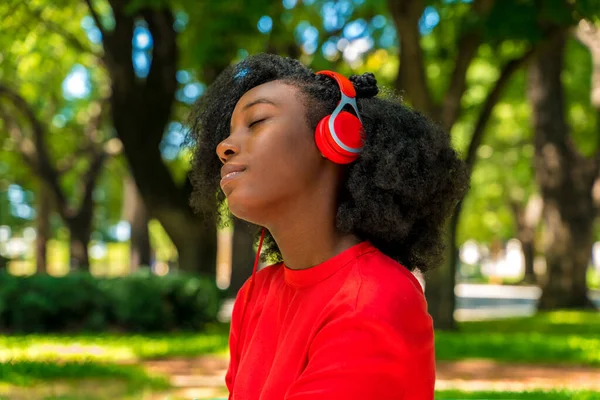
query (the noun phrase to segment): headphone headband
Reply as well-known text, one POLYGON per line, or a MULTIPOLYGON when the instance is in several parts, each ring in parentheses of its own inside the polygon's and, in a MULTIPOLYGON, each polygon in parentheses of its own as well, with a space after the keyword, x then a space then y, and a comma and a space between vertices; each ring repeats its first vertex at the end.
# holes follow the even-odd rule
POLYGON ((354 86, 350 80, 344 76, 336 72, 327 70, 316 72, 317 75, 325 75, 335 79, 342 93, 351 98, 356 98, 356 92, 354 86))

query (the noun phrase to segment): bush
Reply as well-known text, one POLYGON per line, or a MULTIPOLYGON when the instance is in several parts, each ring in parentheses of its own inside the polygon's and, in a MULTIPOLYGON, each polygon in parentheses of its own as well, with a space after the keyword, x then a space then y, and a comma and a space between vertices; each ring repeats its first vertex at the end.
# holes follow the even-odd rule
POLYGON ((149 332, 202 329, 206 323, 215 322, 224 293, 216 287, 213 279, 179 274, 173 274, 161 277, 148 272, 141 272, 124 277, 110 278, 97 278, 87 273, 74 273, 61 277, 38 275, 23 277, 13 276, 5 272, 0 274, 0 330, 6 332, 71 332, 75 331, 94 332, 110 330, 134 332, 149 332))

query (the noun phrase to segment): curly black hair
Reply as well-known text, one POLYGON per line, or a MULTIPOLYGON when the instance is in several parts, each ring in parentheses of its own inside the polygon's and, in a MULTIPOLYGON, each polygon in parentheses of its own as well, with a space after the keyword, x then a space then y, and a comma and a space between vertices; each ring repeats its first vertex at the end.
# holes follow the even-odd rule
MULTIPOLYGON (((465 193, 468 185, 466 167, 452 147, 447 133, 426 117, 402 104, 393 93, 378 96, 377 81, 372 73, 350 76, 357 92, 357 102, 363 122, 366 136, 362 153, 356 161, 347 165, 339 196, 336 225, 341 232, 354 234, 363 240, 368 240, 382 252, 409 269, 425 271, 439 264, 443 255, 445 222, 465 193)), ((315 74, 297 60, 269 54, 260 54, 250 56, 223 71, 195 105, 189 119, 189 139, 193 147, 193 166, 190 175, 194 188, 190 202, 197 211, 214 209, 216 192, 218 202, 224 202, 224 195, 219 188, 221 162, 215 153, 216 146, 229 135, 230 119, 237 102, 248 90, 271 81, 280 80, 299 89, 305 96, 306 116, 309 126, 314 130, 319 120, 333 111, 340 99, 340 91, 335 81, 328 77, 315 74)), ((263 256, 270 260, 281 261, 281 254, 271 235, 266 233, 263 256)))

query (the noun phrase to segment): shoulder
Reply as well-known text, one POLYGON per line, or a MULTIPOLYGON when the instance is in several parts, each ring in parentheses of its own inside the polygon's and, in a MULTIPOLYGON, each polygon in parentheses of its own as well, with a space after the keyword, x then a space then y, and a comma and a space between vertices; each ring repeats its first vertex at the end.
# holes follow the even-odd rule
POLYGON ((358 259, 353 274, 355 279, 359 282, 356 297, 355 312, 367 318, 373 318, 381 320, 394 326, 405 325, 407 321, 419 321, 426 325, 431 325, 431 319, 427 311, 427 305, 422 286, 412 272, 394 260, 377 250, 364 255, 358 259))
MULTIPOLYGON (((282 263, 279 263, 266 266, 257 271, 255 276, 254 289, 252 290, 257 290, 257 288, 263 289, 267 287, 276 279, 278 279, 278 275, 281 274, 282 268, 282 263)), ((244 296, 249 289, 252 281, 252 276, 250 276, 245 282, 240 289, 238 293, 238 297, 244 296)))

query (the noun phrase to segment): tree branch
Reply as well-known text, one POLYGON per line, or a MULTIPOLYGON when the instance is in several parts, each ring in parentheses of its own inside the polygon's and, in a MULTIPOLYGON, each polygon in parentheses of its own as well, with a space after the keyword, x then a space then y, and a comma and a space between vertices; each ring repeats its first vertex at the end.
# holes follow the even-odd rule
POLYGON ((57 170, 57 174, 60 176, 68 172, 73 169, 78 160, 79 160, 83 157, 88 154, 94 154, 94 150, 89 144, 78 149, 74 152, 70 154, 68 158, 64 158, 58 161, 57 170))
POLYGON ((86 3, 88 7, 90 14, 94 21, 96 26, 100 31, 103 37, 106 37, 106 33, 107 33, 102 24, 100 21, 99 17, 94 8, 92 4, 91 0, 85 0, 86 3))
MULTIPOLYGON (((473 29, 462 37, 459 42, 458 54, 456 60, 449 87, 444 96, 441 112, 441 122, 444 128, 449 131, 459 117, 461 109, 461 99, 466 87, 466 77, 467 71, 475 56, 481 42, 481 31, 478 29, 473 29)), ((480 17, 483 17, 490 12, 494 4, 494 0, 477 0, 472 3, 472 11, 480 17)))
POLYGON ((38 169, 37 152, 35 151, 35 147, 31 141, 24 137, 16 122, 5 109, 4 107, 0 107, 0 119, 4 121, 6 129, 13 140, 16 144, 24 161, 32 170, 37 171, 38 169))
POLYGON ((104 151, 99 151, 94 153, 89 166, 83 177, 83 183, 84 191, 82 201, 77 213, 79 215, 88 215, 92 212, 93 206, 93 192, 102 169, 102 167, 106 159, 107 155, 104 151))
POLYGON ((434 103, 426 78, 422 49, 420 43, 420 36, 418 22, 424 10, 425 5, 423 0, 388 0, 388 6, 393 18, 400 41, 400 63, 398 75, 395 84, 397 90, 406 92, 407 96, 411 102, 413 107, 427 114, 435 119, 439 119, 438 111, 434 103))
POLYGON ((84 130, 84 134, 90 144, 100 144, 102 140, 99 135, 100 129, 102 124, 107 116, 108 112, 109 104, 109 99, 105 98, 93 103, 92 107, 98 107, 91 111, 94 112, 91 119, 86 125, 84 130))
POLYGON ((165 107, 164 98, 173 98, 177 87, 176 75, 177 65, 179 54, 178 50, 176 33, 173 28, 174 18, 172 12, 167 9, 162 10, 144 10, 142 14, 148 25, 148 28, 152 35, 154 42, 152 58, 152 64, 143 90, 145 93, 142 97, 145 101, 148 112, 163 114, 164 119, 168 119, 171 113, 171 107, 165 107))
POLYGON ((57 170, 52 166, 45 141, 45 130, 43 125, 35 115, 32 109, 25 99, 4 84, 0 83, 0 96, 4 96, 10 100, 16 109, 18 109, 30 123, 32 129, 33 139, 33 143, 37 156, 37 172, 41 178, 45 180, 53 191, 56 198, 58 208, 62 215, 67 215, 68 204, 64 193, 59 183, 57 170))
POLYGON ((526 52, 520 57, 507 62, 502 69, 499 77, 496 81, 493 87, 488 94, 482 108, 476 123, 466 156, 466 163, 469 170, 469 174, 471 174, 476 160, 476 154, 479 147, 481 145, 485 128, 491 116, 494 107, 498 101, 501 95, 503 90, 514 73, 532 58, 535 51, 533 48, 526 52))

